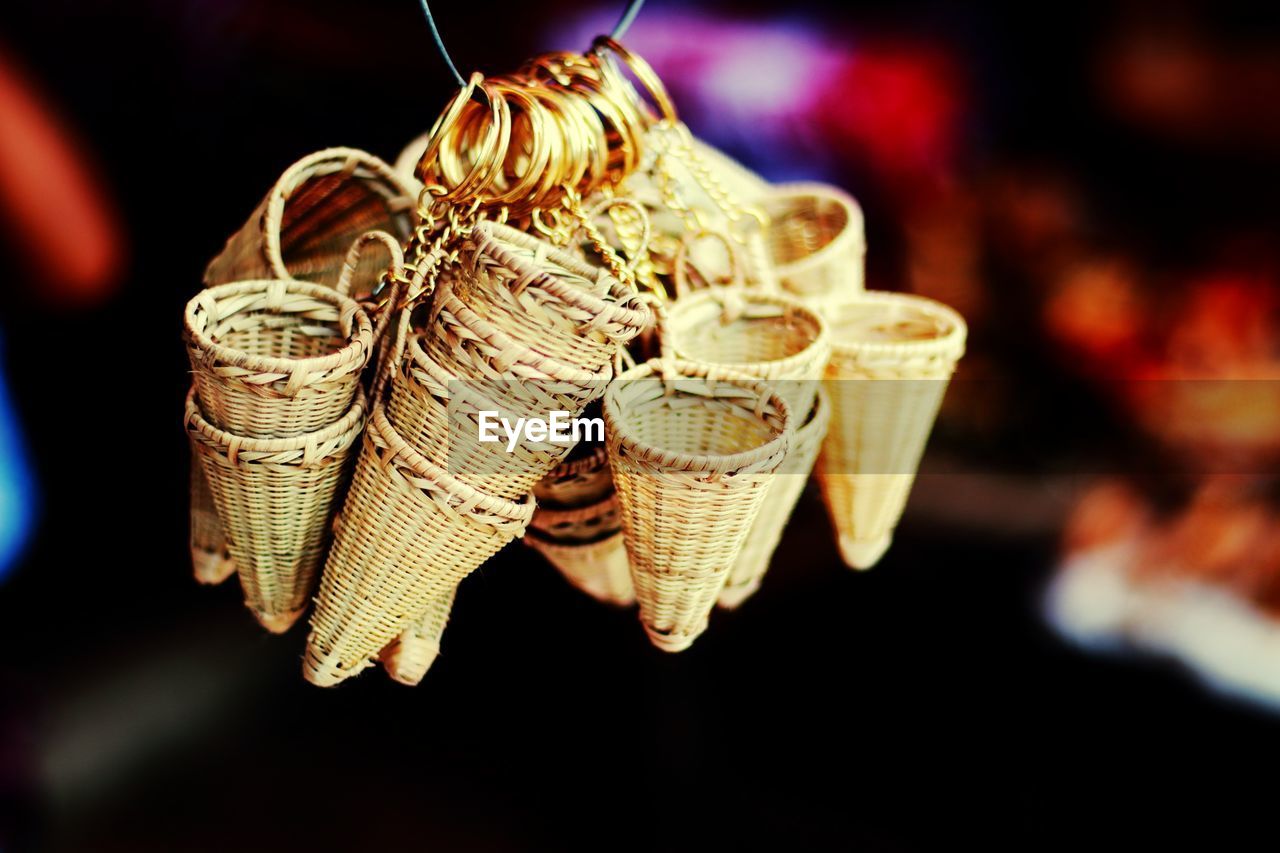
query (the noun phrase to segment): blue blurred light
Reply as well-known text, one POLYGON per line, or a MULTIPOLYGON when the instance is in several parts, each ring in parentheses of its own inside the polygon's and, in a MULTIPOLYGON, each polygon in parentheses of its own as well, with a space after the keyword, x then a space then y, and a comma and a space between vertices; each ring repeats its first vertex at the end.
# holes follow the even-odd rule
MULTIPOLYGON (((9 573, 28 541, 36 516, 34 505, 36 494, 34 481, 19 430, 19 426, 9 394, 5 376, 4 363, 0 360, 0 580, 9 573)), ((0 359, 3 355, 3 348, 0 344, 0 359)))

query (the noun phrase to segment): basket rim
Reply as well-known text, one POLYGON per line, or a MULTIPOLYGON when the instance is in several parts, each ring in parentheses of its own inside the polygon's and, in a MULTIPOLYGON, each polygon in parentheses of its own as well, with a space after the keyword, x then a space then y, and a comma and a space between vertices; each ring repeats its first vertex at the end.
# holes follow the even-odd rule
POLYGON ((607 320, 640 329, 652 323, 652 315, 638 290, 627 285, 605 268, 594 266, 545 241, 505 224, 484 220, 477 224, 476 229, 480 236, 476 243, 477 252, 489 254, 506 266, 529 267, 528 261, 513 256, 504 242, 535 251, 542 249, 549 260, 573 274, 590 281, 605 278, 610 282, 609 291, 622 299, 635 302, 639 307, 629 307, 622 301, 609 301, 568 283, 544 270, 538 270, 532 280, 534 285, 554 295, 559 299, 607 320))
POLYGON ((953 355, 957 359, 962 355, 967 336, 967 325, 959 312, 936 300, 914 294, 883 291, 862 291, 844 300, 827 306, 825 310, 832 335, 833 352, 840 355, 899 355, 910 357, 953 355), (860 341, 843 339, 838 331, 839 319, 846 311, 854 311, 868 304, 883 306, 905 306, 916 310, 934 321, 948 324, 949 328, 940 336, 920 341, 860 341))
POLYGON ((262 227, 264 238, 263 250, 267 260, 277 277, 287 279, 292 277, 283 260, 283 251, 280 242, 280 222, 289 199, 305 179, 319 173, 318 167, 329 160, 341 166, 336 171, 346 170, 348 162, 355 161, 357 166, 363 166, 397 192, 399 197, 415 198, 419 191, 415 185, 409 183, 388 164, 380 158, 364 150, 342 146, 335 146, 308 154, 288 166, 272 186, 265 201, 266 205, 262 227), (302 181, 298 179, 305 173, 302 181))
POLYGON ((368 404, 363 391, 358 391, 350 407, 343 417, 319 430, 285 438, 257 438, 241 436, 222 429, 209 422, 200 410, 195 391, 193 386, 188 392, 186 399, 185 423, 189 429, 197 433, 210 443, 223 447, 237 446, 239 452, 257 452, 270 453, 302 449, 310 443, 318 443, 331 440, 351 433, 353 438, 361 432, 368 404))
POLYGON ((866 254, 865 219, 861 206, 851 194, 836 186, 819 182, 791 182, 771 186, 766 194, 758 201, 768 214, 770 203, 808 196, 835 202, 845 211, 848 221, 845 229, 826 244, 814 252, 796 260, 775 264, 775 273, 781 277, 799 274, 811 267, 823 263, 829 255, 837 253, 845 242, 852 242, 859 254, 866 254))
POLYGON ((518 500, 507 499, 484 492, 460 480, 411 446, 397 431, 386 416, 384 402, 378 401, 371 408, 368 428, 371 433, 376 431, 391 452, 394 460, 400 461, 416 474, 432 481, 451 496, 461 497, 470 510, 480 509, 491 515, 500 516, 510 521, 528 523, 536 507, 536 502, 531 493, 524 495, 518 500))
POLYGON ((571 553, 582 554, 587 551, 593 552, 599 550, 604 546, 614 547, 620 543, 619 539, 625 540, 625 533, 623 529, 612 531, 597 539, 583 542, 566 542, 550 538, 546 533, 531 525, 522 537, 527 544, 536 549, 546 548, 556 553, 571 553))
POLYGON ((184 330, 191 345, 212 355, 217 361, 258 372, 290 374, 301 368, 317 371, 328 370, 356 362, 366 361, 373 345, 373 328, 367 313, 355 300, 327 286, 295 279, 253 279, 226 283, 203 289, 188 301, 184 311, 184 330), (301 358, 256 355, 214 341, 197 322, 197 311, 207 301, 279 286, 291 291, 332 304, 342 313, 351 312, 354 328, 346 336, 346 343, 339 349, 326 355, 301 358))
POLYGON ((656 357, 617 376, 605 392, 603 407, 606 424, 606 440, 611 444, 615 442, 631 454, 647 461, 658 461, 666 457, 673 457, 681 463, 662 466, 692 472, 719 474, 746 467, 784 452, 794 432, 793 416, 787 403, 766 384, 736 371, 727 370, 714 365, 677 358, 665 361, 656 357), (782 418, 783 425, 772 438, 760 446, 730 454, 693 454, 668 451, 629 434, 619 433, 618 426, 635 429, 618 407, 617 394, 622 382, 640 379, 655 378, 666 365, 674 366, 681 378, 695 378, 728 383, 758 395, 767 394, 770 402, 782 418))
MULTIPOLYGON (((825 347, 829 352, 831 345, 831 335, 829 324, 824 316, 795 297, 777 293, 754 292, 749 289, 737 289, 739 294, 747 300, 762 303, 773 303, 797 314, 803 315, 817 327, 817 335, 800 351, 779 359, 750 362, 707 361, 746 373, 757 370, 780 373, 793 366, 806 363, 825 347)), ((667 326, 672 341, 672 345, 679 355, 692 361, 704 361, 682 350, 680 345, 679 318, 683 313, 697 310, 705 303, 723 301, 727 294, 713 289, 698 291, 672 303, 667 326)))
POLYGON ((589 470, 597 470, 601 464, 607 463, 607 448, 601 443, 592 448, 591 454, 560 463, 543 480, 558 480, 563 478, 575 476, 589 470))
POLYGON ((540 353, 517 340, 475 312, 454 293, 451 283, 443 280, 437 287, 433 299, 432 321, 438 322, 439 313, 446 310, 455 317, 459 323, 488 343, 503 350, 509 350, 516 354, 515 361, 542 372, 553 380, 582 382, 597 381, 603 376, 606 381, 612 374, 612 362, 607 361, 594 373, 540 353))
POLYGON ((616 491, 610 491, 608 495, 592 503, 570 508, 560 508, 540 506, 537 515, 537 519, 546 519, 550 524, 561 523, 571 523, 589 519, 599 515, 607 510, 612 505, 617 505, 618 499, 616 491))

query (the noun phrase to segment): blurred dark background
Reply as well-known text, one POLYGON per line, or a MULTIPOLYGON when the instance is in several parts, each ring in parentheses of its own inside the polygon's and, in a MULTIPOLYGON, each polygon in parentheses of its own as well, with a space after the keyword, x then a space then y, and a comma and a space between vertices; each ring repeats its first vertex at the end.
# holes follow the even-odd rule
MULTIPOLYGON (((1121 2, 1006 6, 929 2, 649 3, 627 41, 664 75, 693 130, 773 179, 819 178, 848 186, 867 210, 870 287, 913 290, 950 302, 970 319, 971 352, 892 552, 869 574, 843 569, 815 490, 806 494, 761 592, 679 657, 651 649, 631 612, 611 611, 570 588, 537 555, 513 545, 465 583, 439 659, 420 688, 399 687, 376 670, 328 692, 304 684, 298 671, 305 630, 268 638, 242 607, 236 587, 197 588, 187 564, 187 451, 178 413, 188 383, 179 319, 205 265, 289 163, 322 146, 353 145, 389 159, 428 126, 452 89, 414 0, 80 0, 8 0, 0 22, 0 367, 0 850, 685 850, 724 846, 921 851, 966 841, 1031 850, 1273 832, 1273 794, 1263 774, 1280 755, 1280 726, 1263 712, 1210 697, 1178 667, 1088 656, 1053 636, 1040 617, 1040 594, 1061 554, 1061 524, 1093 473, 1149 457, 1135 486, 1158 511, 1176 511, 1195 489, 1194 451, 1170 447, 1111 378, 1213 378, 1276 361, 1280 215, 1280 19, 1274 5, 1121 2)), ((546 48, 581 48, 618 15, 614 5, 437 3, 441 27, 460 67, 499 72, 546 48)))

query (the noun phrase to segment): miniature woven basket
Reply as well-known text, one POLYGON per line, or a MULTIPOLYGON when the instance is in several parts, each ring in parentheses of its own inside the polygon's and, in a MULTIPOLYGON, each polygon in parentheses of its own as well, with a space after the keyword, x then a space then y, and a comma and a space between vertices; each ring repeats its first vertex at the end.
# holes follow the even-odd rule
POLYGON ((351 405, 373 348, 373 327, 365 311, 353 300, 332 288, 291 280, 264 280, 220 285, 202 291, 187 304, 184 329, 201 413, 220 428, 245 437, 285 437, 318 430, 341 418, 351 405))
POLYGON ((335 526, 335 540, 328 556, 312 620, 303 669, 309 682, 330 687, 364 669, 440 596, 448 594, 460 581, 511 540, 523 534, 535 506, 528 496, 517 502, 486 495, 460 481, 416 451, 396 433, 378 402, 373 409, 350 489, 335 526))
POLYGON ((831 343, 826 323, 818 313, 791 297, 752 292, 739 288, 713 288, 679 298, 671 307, 668 326, 670 341, 678 356, 693 361, 712 364, 772 384, 794 413, 808 413, 831 353, 831 343))
POLYGON ((584 443, 577 446, 567 459, 554 469, 535 486, 534 493, 539 509, 535 516, 548 509, 568 509, 596 503, 613 492, 612 476, 608 464, 607 451, 603 444, 589 446, 584 443))
POLYGON ((539 506, 532 518, 530 527, 538 532, 544 540, 566 544, 581 544, 605 538, 621 530, 621 516, 616 494, 611 492, 593 503, 572 508, 556 509, 539 506))
POLYGON ((958 313, 941 304, 915 295, 867 292, 833 310, 829 316, 834 346, 826 383, 832 405, 831 424, 822 448, 818 469, 823 496, 838 536, 842 557, 849 566, 862 569, 873 566, 888 548, 905 504, 951 374, 965 349, 966 325, 958 313))
POLYGON ((386 411, 393 428, 417 451, 447 468, 454 477, 484 492, 509 499, 525 495, 569 454, 574 445, 570 442, 521 438, 509 452, 506 436, 491 429, 488 434, 498 436, 499 441, 481 441, 480 432, 486 411, 515 423, 515 418, 547 418, 551 412, 564 412, 567 419, 577 417, 591 400, 602 394, 613 372, 610 364, 603 365, 594 375, 557 368, 559 377, 527 375, 521 379, 461 380, 440 366, 425 349, 438 342, 430 331, 410 338, 398 372, 393 375, 386 411))
POLYGON ((439 654, 441 640, 451 613, 457 590, 455 588, 431 601, 426 611, 381 652, 379 657, 389 676, 395 681, 411 686, 419 684, 439 654))
POLYGON ((542 554, 571 585, 603 603, 627 607, 636 601, 631 579, 624 534, 619 530, 596 541, 568 543, 548 539, 532 527, 525 533, 524 543, 542 554))
POLYGON ((768 216, 767 242, 770 254, 776 266, 776 275, 785 289, 818 304, 852 298, 864 289, 866 247, 863 214, 857 202, 845 192, 829 185, 813 183, 775 185, 759 202, 768 216))
MULTIPOLYGON (((409 235, 421 185, 411 177, 400 176, 381 160, 355 148, 330 148, 306 156, 287 168, 241 229, 229 239, 223 251, 207 266, 204 277, 206 284, 272 278, 307 280, 332 287, 336 286, 347 250, 358 236, 372 230, 388 231, 402 241, 409 235)), ((386 267, 367 257, 356 274, 354 293, 363 293, 377 281, 386 267)))
POLYGON ((339 499, 350 450, 363 429, 366 408, 363 395, 358 395, 344 416, 319 431, 288 438, 245 438, 214 427, 202 416, 193 390, 187 397, 185 420, 187 431, 213 497, 246 598, 246 604, 263 626, 276 634, 287 630, 305 610, 313 590, 316 573, 324 556, 332 515, 339 499))
POLYGON ((712 608, 786 453, 792 430, 791 416, 784 400, 762 383, 703 364, 664 356, 627 371, 610 386, 604 401, 607 447, 620 505, 631 572, 642 623, 652 643, 667 652, 684 650, 704 631, 712 608))
POLYGON ((802 494, 816 461, 829 425, 831 408, 824 392, 820 390, 805 423, 796 430, 787 460, 779 470, 753 525, 718 597, 718 605, 730 609, 735 608, 756 591, 771 562, 795 506, 802 494))
POLYGON ((652 322, 652 316, 634 287, 623 283, 606 270, 587 263, 544 241, 503 224, 481 221, 463 251, 461 269, 453 281, 453 293, 475 313, 517 341, 546 356, 593 372, 613 360, 618 350, 652 322))
POLYGON ((235 573, 235 565, 226 546, 225 536, 198 458, 193 452, 190 475, 191 479, 190 539, 194 576, 198 583, 210 585, 219 584, 235 573))

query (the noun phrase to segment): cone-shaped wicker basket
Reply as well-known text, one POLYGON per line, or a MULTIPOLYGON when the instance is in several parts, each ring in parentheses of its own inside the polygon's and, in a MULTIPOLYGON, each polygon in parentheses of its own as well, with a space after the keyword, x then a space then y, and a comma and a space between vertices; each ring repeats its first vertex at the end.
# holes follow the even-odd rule
POLYGON ((921 297, 904 294, 866 292, 853 301, 835 308, 829 315, 834 345, 826 386, 832 403, 832 418, 818 466, 821 486, 846 564, 863 570, 875 564, 887 549, 903 509, 951 375, 965 348, 966 326, 959 314, 944 305, 921 297))
POLYGON ((545 477, 533 490, 539 509, 535 516, 548 509, 569 509, 593 504, 612 494, 614 490, 608 462, 607 451, 603 443, 588 446, 585 442, 576 447, 567 459, 545 477))
POLYGON ((713 288, 679 298, 670 308, 668 338, 677 355, 688 360, 711 364, 772 384, 798 418, 807 416, 831 354, 831 343, 826 323, 816 311, 806 307, 793 297, 760 293, 738 288, 713 288))
POLYGON ((410 686, 419 684, 439 654, 441 641, 451 613, 456 594, 456 588, 432 600, 424 613, 401 633, 399 637, 381 652, 380 659, 389 676, 396 681, 410 686))
MULTIPOLYGON (((207 284, 263 278, 297 278, 333 287, 337 284, 344 256, 356 238, 370 230, 386 231, 404 240, 413 226, 413 215, 421 185, 414 179, 396 174, 384 161, 356 148, 332 148, 310 154, 288 167, 240 230, 230 238, 222 252, 207 267, 204 278, 207 284)), ((378 279, 385 267, 372 258, 365 260, 354 279, 353 293, 364 293, 378 279)))
POLYGON ((220 428, 244 437, 286 437, 318 430, 340 419, 351 406, 373 348, 373 329, 369 317, 355 301, 335 289, 299 281, 276 279, 219 285, 200 292, 186 306, 184 331, 201 413, 220 428))
POLYGON ((335 526, 335 539, 325 566, 303 667, 306 679, 320 686, 331 686, 364 669, 440 596, 448 594, 460 581, 511 540, 523 534, 535 506, 528 496, 518 502, 487 495, 461 482, 412 448, 392 427, 379 403, 374 405, 348 496, 335 526))
POLYGON ((620 606, 634 604, 635 598, 623 532, 618 530, 594 542, 565 542, 549 539, 542 533, 531 527, 524 539, 525 543, 542 554, 571 585, 603 603, 620 606))
POLYGON ((323 555, 351 449, 363 427, 366 409, 363 395, 358 395, 346 415, 319 431, 286 438, 245 438, 214 427, 201 415, 194 390, 187 397, 185 424, 196 456, 200 463, 227 536, 227 545, 236 565, 249 609, 264 627, 277 634, 288 629, 306 609, 323 555))
POLYGON ((866 250, 863 215, 860 207, 852 197, 838 188, 819 183, 795 183, 774 186, 759 202, 768 217, 767 244, 778 278, 785 289, 818 305, 855 298, 864 287, 866 250))
POLYGON ((802 494, 816 461, 830 421, 830 405, 821 389, 805 422, 796 431, 788 458, 777 474, 761 509, 718 597, 719 606, 731 609, 737 607, 757 590, 768 568, 795 506, 802 494))
POLYGON ((609 387, 604 403, 607 445, 620 505, 631 572, 642 623, 652 643, 665 651, 683 651, 704 631, 712 608, 779 467, 784 461, 792 434, 791 414, 784 400, 759 382, 706 365, 663 356, 625 372, 609 387))

